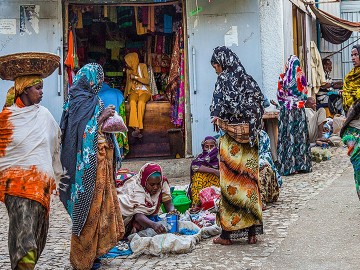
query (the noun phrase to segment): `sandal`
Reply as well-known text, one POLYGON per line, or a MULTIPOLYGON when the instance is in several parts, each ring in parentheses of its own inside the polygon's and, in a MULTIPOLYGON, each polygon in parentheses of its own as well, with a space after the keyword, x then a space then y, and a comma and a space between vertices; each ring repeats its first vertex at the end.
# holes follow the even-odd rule
POLYGON ((217 237, 213 239, 213 243, 215 244, 226 245, 231 245, 233 244, 231 240, 229 239, 222 239, 221 237, 217 237))

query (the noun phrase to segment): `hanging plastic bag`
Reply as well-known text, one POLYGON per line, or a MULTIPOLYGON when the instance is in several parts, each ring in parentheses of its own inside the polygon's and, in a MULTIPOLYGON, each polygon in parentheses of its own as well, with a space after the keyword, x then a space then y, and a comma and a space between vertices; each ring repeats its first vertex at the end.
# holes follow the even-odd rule
POLYGON ((127 132, 128 130, 121 116, 115 111, 115 112, 114 116, 112 116, 106 119, 103 124, 102 127, 102 131, 106 133, 114 133, 127 132))

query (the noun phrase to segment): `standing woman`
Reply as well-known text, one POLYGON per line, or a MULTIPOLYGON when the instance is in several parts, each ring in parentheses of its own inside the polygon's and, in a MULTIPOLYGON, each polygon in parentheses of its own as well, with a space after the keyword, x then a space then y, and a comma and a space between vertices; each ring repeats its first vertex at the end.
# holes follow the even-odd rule
POLYGON ((300 172, 309 172, 312 170, 310 144, 308 129, 305 111, 305 102, 307 98, 307 84, 305 76, 301 69, 298 57, 291 55, 285 67, 285 72, 279 76, 277 97, 280 105, 278 147, 277 149, 279 173, 282 175, 288 175, 300 172))
POLYGON ((247 123, 249 126, 249 139, 247 143, 239 143, 225 131, 225 135, 220 138, 220 179, 221 197, 217 219, 218 224, 223 228, 220 237, 213 239, 215 244, 229 245, 232 244, 230 238, 241 237, 247 237, 249 245, 257 242, 256 234, 263 234, 262 209, 260 192, 259 173, 258 134, 261 129, 263 110, 262 104, 265 99, 257 83, 251 76, 247 74, 237 55, 228 48, 224 46, 215 48, 211 61, 211 63, 218 75, 212 102, 210 109, 212 121, 223 122, 236 125, 242 123, 247 123))
POLYGON ((107 253, 122 237, 124 233, 124 227, 122 217, 117 199, 115 184, 114 171, 120 159, 116 141, 114 136, 101 132, 101 125, 106 119, 114 114, 114 107, 109 107, 105 109, 97 94, 101 88, 104 77, 102 66, 94 63, 86 65, 78 71, 74 79, 74 86, 70 88, 68 98, 65 104, 60 126, 63 132, 62 143, 61 161, 69 177, 61 180, 60 198, 72 219, 72 231, 70 257, 71 264, 76 269, 91 269, 96 258, 107 253))
MULTIPOLYGON (((37 262, 45 246, 49 225, 50 199, 51 195, 56 189, 56 182, 60 179, 62 172, 60 160, 60 129, 57 123, 49 111, 39 104, 43 95, 43 78, 51 74, 59 64, 59 59, 55 56, 44 54, 48 62, 54 61, 54 67, 48 75, 37 75, 17 76, 14 80, 14 85, 8 92, 5 105, 0 114, 0 201, 4 202, 8 212, 9 219, 8 245, 11 264, 11 269, 34 269, 37 262)), ((15 64, 24 54, 5 56, 9 57, 15 64)), ((34 66, 37 61, 33 61, 30 67, 35 75, 42 72, 34 66)), ((16 66, 12 66, 0 60, 0 66, 4 65, 9 70, 16 70, 16 66)), ((17 66, 21 67, 20 72, 26 72, 27 67, 22 63, 17 66)), ((1 75, 1 79, 10 79, 5 77, 1 75)), ((5 231, 0 233, 4 235, 5 231)))
POLYGON ((133 128, 132 136, 138 138, 142 138, 141 130, 143 129, 143 121, 145 110, 146 103, 150 100, 151 96, 150 87, 150 80, 146 64, 142 63, 139 63, 139 59, 138 54, 134 52, 135 53, 130 53, 125 56, 126 69, 127 77, 125 90, 124 97, 129 99, 130 107, 129 126, 133 128))
POLYGON ((351 56, 354 67, 346 76, 344 80, 344 84, 342 96, 343 100, 343 107, 346 112, 348 112, 346 121, 343 126, 340 133, 344 143, 348 146, 348 155, 350 156, 350 160, 353 165, 354 170, 354 174, 356 189, 359 198, 360 200, 360 56, 359 58, 360 50, 360 45, 356 45, 352 47, 351 56))

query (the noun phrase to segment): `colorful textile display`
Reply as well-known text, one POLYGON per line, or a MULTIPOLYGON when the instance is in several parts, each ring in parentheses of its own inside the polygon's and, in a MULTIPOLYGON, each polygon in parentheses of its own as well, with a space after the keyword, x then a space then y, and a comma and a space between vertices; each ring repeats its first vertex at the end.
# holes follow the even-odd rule
POLYGON ((168 83, 166 87, 166 92, 168 99, 172 105, 172 122, 177 126, 182 126, 185 115, 185 92, 184 75, 185 71, 184 66, 184 44, 182 34, 182 28, 179 28, 179 30, 176 34, 175 42, 172 56, 171 61, 170 73, 169 74, 168 83))

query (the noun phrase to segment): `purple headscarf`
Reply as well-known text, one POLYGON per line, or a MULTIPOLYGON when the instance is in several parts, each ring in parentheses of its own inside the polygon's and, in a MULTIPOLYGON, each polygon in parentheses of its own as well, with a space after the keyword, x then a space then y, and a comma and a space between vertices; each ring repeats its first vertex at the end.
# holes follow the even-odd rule
POLYGON ((193 175, 202 165, 208 167, 216 169, 219 169, 218 150, 217 143, 215 138, 211 136, 207 136, 201 143, 202 149, 202 153, 196 156, 196 158, 192 161, 190 171, 191 179, 193 175), (217 145, 209 152, 203 148, 205 147, 204 146, 206 141, 212 141, 217 145))

